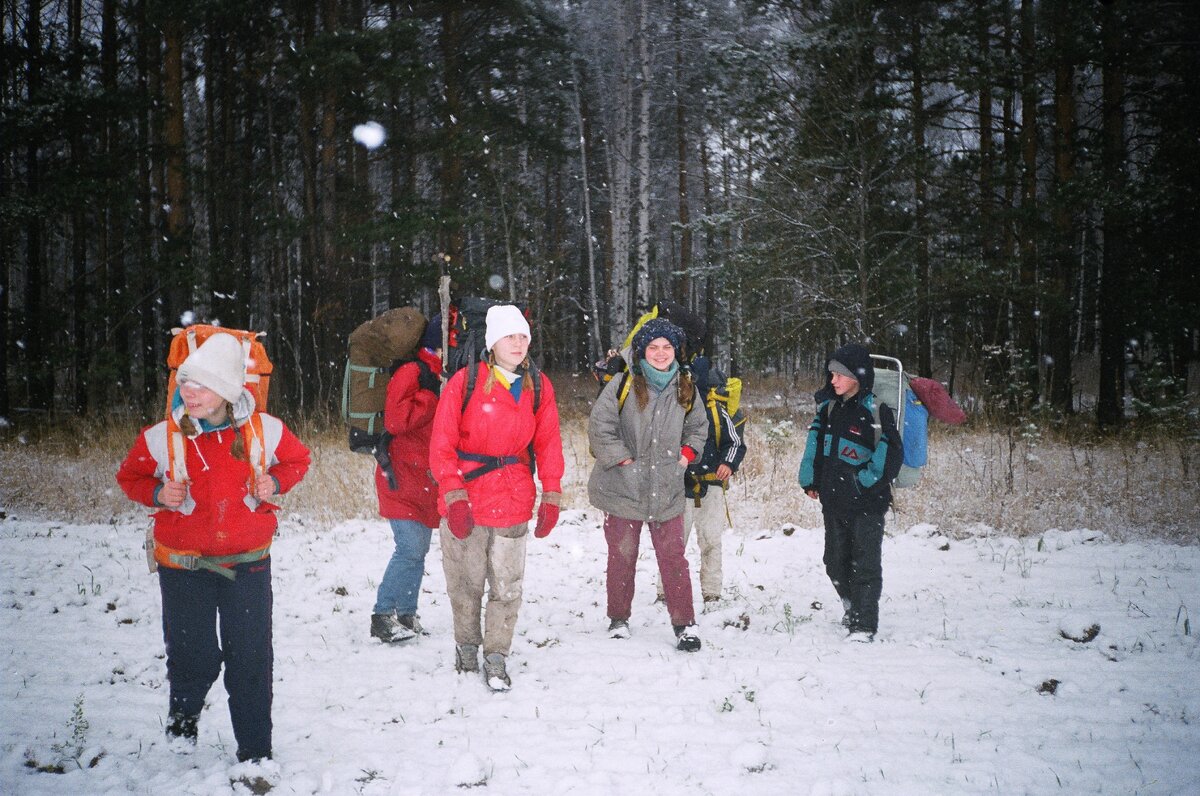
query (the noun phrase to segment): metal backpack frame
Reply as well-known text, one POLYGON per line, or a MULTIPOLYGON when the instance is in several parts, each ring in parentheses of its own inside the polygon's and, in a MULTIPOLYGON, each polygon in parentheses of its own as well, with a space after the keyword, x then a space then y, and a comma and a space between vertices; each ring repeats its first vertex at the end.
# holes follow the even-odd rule
MULTIPOLYGON (((905 417, 907 410, 907 401, 905 395, 907 388, 907 377, 902 362, 897 358, 885 355, 871 354, 870 359, 886 366, 876 371, 876 386, 882 386, 881 392, 875 393, 876 401, 881 400, 894 410, 896 428, 902 442, 904 441, 905 417), (892 395, 891 380, 895 374, 895 391, 892 395), (885 374, 884 385, 880 385, 880 372, 885 374), (882 389, 887 389, 888 395, 883 394, 882 389)), ((914 487, 921 477, 922 469, 903 464, 892 486, 898 488, 914 487)), ((874 414, 876 441, 883 435, 876 408, 874 414)))

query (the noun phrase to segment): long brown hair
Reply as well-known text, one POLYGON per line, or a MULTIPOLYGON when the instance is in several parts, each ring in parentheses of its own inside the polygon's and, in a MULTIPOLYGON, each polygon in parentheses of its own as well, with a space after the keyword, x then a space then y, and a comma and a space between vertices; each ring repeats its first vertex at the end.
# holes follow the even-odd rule
MULTIPOLYGON (((226 414, 234 433, 234 438, 231 449, 233 457, 244 461, 249 465, 251 464, 249 454, 246 450, 242 434, 234 422, 233 405, 226 400, 225 405, 226 414)), ((197 436, 199 432, 193 419, 185 412, 180 419, 178 424, 181 431, 189 438, 197 436)))
MULTIPOLYGON (((689 411, 693 401, 694 384, 691 369, 680 366, 677 384, 677 402, 689 411)), ((636 369, 633 377, 632 387, 640 411, 644 410, 649 403, 649 390, 647 382, 641 368, 647 366, 643 361, 636 369)))

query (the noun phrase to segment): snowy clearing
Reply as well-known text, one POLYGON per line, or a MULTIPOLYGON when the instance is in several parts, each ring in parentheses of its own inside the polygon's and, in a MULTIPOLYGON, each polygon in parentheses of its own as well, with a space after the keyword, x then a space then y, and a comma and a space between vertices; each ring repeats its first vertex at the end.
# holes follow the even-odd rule
POLYGON ((1200 549, 1157 542, 1113 543, 1099 533, 1050 531, 1034 537, 948 539, 930 525, 888 530, 880 640, 870 645, 844 643, 836 598, 822 571, 820 530, 790 527, 728 532, 725 551, 726 600, 699 618, 705 648, 693 655, 675 652, 664 606, 653 604, 653 556, 644 534, 631 640, 609 640, 604 631, 604 543, 597 513, 571 510, 549 539, 530 541, 524 606, 510 663, 513 691, 491 694, 478 677, 454 673, 450 615, 435 536, 420 614, 430 636, 388 648, 368 637, 369 613, 392 539, 383 520, 358 520, 318 529, 295 514, 283 521, 274 551, 275 625, 275 759, 259 766, 235 763, 223 685, 214 685, 193 752, 169 750, 163 735, 166 695, 157 578, 147 574, 140 546, 145 520, 77 526, 11 515, 0 522, 0 553, 6 565, 0 621, 6 652, 0 711, 0 790, 6 793, 243 793, 270 788, 272 793, 441 794, 473 786, 486 793, 827 794, 1097 792, 1195 793, 1195 755, 1200 749, 1199 641, 1188 611, 1200 605, 1200 549), (58 764, 65 774, 38 771, 58 764))

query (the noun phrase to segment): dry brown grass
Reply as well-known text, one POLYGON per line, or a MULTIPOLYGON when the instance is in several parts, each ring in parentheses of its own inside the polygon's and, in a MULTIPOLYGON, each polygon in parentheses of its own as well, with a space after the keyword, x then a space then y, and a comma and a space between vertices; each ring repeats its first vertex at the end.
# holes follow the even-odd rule
MULTIPOLYGON (((947 536, 982 535, 1027 536, 1055 528, 1100 530, 1117 539, 1154 537, 1190 544, 1200 542, 1200 522, 1196 517, 1200 488, 1193 471, 1198 446, 1162 440, 1070 444, 1054 440, 1010 442, 1006 434, 974 429, 933 428, 930 441, 930 460, 917 487, 895 491, 894 512, 887 517, 889 530, 903 530, 919 523, 932 524, 947 536)), ((764 439, 764 428, 752 427, 748 434, 751 449, 768 455, 748 457, 740 482, 731 493, 733 513, 768 527, 791 523, 810 528, 821 525, 818 505, 800 493, 795 478, 803 444, 803 425, 798 424, 791 438, 764 439)))
MULTIPOLYGON (((974 421, 959 429, 931 426, 930 462, 918 487, 897 491, 895 512, 888 515, 888 529, 901 530, 927 522, 949 536, 992 534, 1024 536, 1053 528, 1101 530, 1116 538, 1155 537, 1187 543, 1200 542, 1200 524, 1195 517, 1200 501, 1200 482, 1195 473, 1200 444, 1162 434, 1083 442, 976 427, 974 421)), ((60 521, 106 522, 141 511, 124 497, 112 476, 138 431, 131 419, 68 424, 36 436, 11 429, 0 436, 0 510, 60 521)), ((737 527, 752 529, 794 525, 810 528, 821 527, 819 505, 799 492, 796 474, 812 409, 811 385, 750 377, 744 402, 751 419, 747 431, 750 452, 729 492, 729 507, 737 527)), ((324 422, 292 426, 313 451, 313 465, 303 483, 282 500, 284 511, 323 526, 349 518, 377 516, 370 457, 348 451, 342 427, 324 422)), ((587 507, 586 480, 592 463, 586 440, 586 417, 597 387, 588 377, 556 377, 567 467, 564 485, 566 506, 587 507)))

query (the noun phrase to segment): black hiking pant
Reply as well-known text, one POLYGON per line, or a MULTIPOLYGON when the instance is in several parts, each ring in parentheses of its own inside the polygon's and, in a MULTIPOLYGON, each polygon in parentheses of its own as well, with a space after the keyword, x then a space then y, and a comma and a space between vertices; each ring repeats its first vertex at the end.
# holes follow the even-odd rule
POLYGON ((849 604, 847 623, 850 632, 860 631, 874 634, 878 628, 878 609, 882 588, 881 552, 884 522, 884 514, 856 514, 845 516, 824 512, 825 536, 824 562, 828 576, 842 601, 849 604))
POLYGON ((272 638, 272 599, 270 558, 236 565, 234 581, 212 572, 159 568, 168 681, 170 685, 169 711, 172 716, 199 718, 207 694, 225 664, 224 682, 239 761, 271 757, 272 722, 271 718, 273 661, 272 638))

